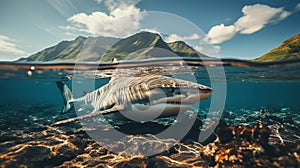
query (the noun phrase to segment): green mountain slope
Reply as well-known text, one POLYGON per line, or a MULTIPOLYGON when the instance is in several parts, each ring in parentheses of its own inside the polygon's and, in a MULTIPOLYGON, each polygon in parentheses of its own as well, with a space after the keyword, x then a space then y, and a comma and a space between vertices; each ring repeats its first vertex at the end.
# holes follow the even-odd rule
POLYGON ((197 57, 201 56, 202 57, 206 57, 206 56, 202 54, 182 41, 176 41, 174 42, 168 43, 168 45, 171 49, 174 52, 178 55, 185 56, 193 57, 197 57))
POLYGON ((76 40, 70 41, 63 41, 56 45, 45 49, 41 51, 26 58, 22 58, 18 61, 46 61, 67 60, 72 59, 78 55, 83 44, 87 38, 80 36, 75 39, 76 40))
POLYGON ((271 61, 279 61, 296 59, 300 59, 300 34, 298 34, 288 39, 281 44, 281 45, 274 49, 270 51, 264 55, 260 57, 255 59, 254 61, 268 62, 271 61))
POLYGON ((54 46, 45 49, 30 56, 26 58, 22 58, 16 61, 30 61, 41 62, 54 61, 59 62, 68 61, 72 62, 73 61, 92 61, 99 60, 106 52, 115 42, 119 40, 120 39, 108 37, 91 37, 85 38, 87 37, 78 36, 75 40, 69 41, 63 41, 54 46))
POLYGON ((99 61, 106 62, 110 61, 114 58, 121 60, 135 60, 153 58, 170 57, 174 56, 191 57, 207 57, 194 49, 183 42, 175 42, 168 44, 162 39, 160 35, 154 33, 146 32, 141 32, 128 37, 123 39, 112 38, 108 37, 88 37, 88 38, 79 36, 75 40, 71 41, 63 41, 56 45, 45 49, 26 58, 22 58, 17 61, 36 61, 41 62, 54 61, 58 62, 65 61, 99 61))
POLYGON ((114 58, 116 58, 119 60, 134 60, 151 58, 160 56, 165 55, 164 52, 156 53, 154 52, 155 48, 160 48, 170 52, 174 54, 170 48, 169 48, 168 44, 164 42, 162 38, 157 34, 152 33, 148 32, 141 32, 127 38, 123 39, 122 39, 115 44, 109 49, 107 53, 107 54, 100 60, 104 62, 109 61, 114 58))

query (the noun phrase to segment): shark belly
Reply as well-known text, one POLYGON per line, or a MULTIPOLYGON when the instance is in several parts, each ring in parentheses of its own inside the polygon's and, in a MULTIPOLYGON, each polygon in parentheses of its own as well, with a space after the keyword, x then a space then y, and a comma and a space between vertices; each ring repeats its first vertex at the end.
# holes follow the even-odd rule
POLYGON ((130 108, 127 108, 114 113, 106 114, 103 116, 108 119, 127 121, 132 121, 141 122, 150 121, 159 118, 177 116, 180 112, 184 112, 191 108, 191 105, 173 104, 162 104, 152 105, 136 104, 132 104, 130 108))

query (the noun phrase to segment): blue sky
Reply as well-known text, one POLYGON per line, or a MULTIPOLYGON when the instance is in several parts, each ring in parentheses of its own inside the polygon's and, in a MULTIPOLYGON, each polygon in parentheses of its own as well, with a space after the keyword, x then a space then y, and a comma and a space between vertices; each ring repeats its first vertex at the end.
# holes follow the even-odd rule
POLYGON ((14 60, 30 55, 50 46, 54 45, 63 40, 71 40, 75 38, 79 35, 88 36, 107 36, 124 37, 142 30, 148 30, 162 33, 166 41, 183 40, 200 51, 205 53, 214 55, 215 53, 202 46, 210 46, 214 45, 215 50, 221 57, 246 59, 259 57, 271 49, 277 46, 286 39, 300 32, 300 1, 292 0, 272 0, 268 1, 250 0, 237 1, 233 0, 212 0, 206 1, 192 0, 188 1, 180 0, 0 0, 0 20, 1 24, 0 33, 0 61, 14 60), (149 21, 151 20, 149 16, 153 16, 155 21, 149 21), (163 13, 151 12, 149 11, 158 11, 163 13))

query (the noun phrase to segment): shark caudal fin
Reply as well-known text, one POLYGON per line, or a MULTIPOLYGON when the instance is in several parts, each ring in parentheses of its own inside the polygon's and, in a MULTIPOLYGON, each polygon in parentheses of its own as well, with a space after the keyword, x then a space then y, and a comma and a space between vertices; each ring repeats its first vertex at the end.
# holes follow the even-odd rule
POLYGON ((71 100, 73 100, 73 95, 71 91, 65 83, 61 81, 57 81, 56 83, 58 87, 61 92, 63 99, 64 103, 64 107, 62 111, 61 112, 62 114, 67 112, 71 110, 73 107, 73 103, 71 103, 71 100))

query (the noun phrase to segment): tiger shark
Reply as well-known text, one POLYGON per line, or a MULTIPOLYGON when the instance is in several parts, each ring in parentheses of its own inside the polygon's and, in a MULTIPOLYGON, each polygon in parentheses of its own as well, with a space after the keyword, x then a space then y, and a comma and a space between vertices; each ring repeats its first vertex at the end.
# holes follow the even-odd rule
POLYGON ((61 113, 65 113, 69 111, 74 107, 75 102, 78 107, 78 111, 90 110, 91 112, 85 114, 77 117, 59 121, 53 124, 55 126, 99 116, 115 120, 125 120, 146 121, 150 118, 151 119, 176 116, 179 112, 183 112, 189 109, 194 104, 210 96, 212 92, 212 88, 200 84, 185 80, 161 75, 144 75, 146 76, 132 77, 112 77, 107 84, 91 92, 87 93, 83 96, 78 98, 74 98, 73 94, 66 84, 61 81, 57 81, 57 85, 63 97, 64 103, 64 107, 61 113))

